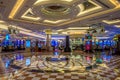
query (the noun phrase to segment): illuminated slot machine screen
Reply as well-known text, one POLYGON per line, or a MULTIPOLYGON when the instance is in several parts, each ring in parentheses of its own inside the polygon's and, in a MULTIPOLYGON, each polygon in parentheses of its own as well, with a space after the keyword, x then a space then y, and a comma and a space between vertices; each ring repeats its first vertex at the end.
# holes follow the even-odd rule
POLYGON ((16 39, 15 44, 16 47, 18 44, 16 39))
POLYGON ((52 40, 51 42, 51 46, 54 47, 56 44, 55 40, 52 40))
POLYGON ((88 41, 87 40, 86 45, 90 45, 90 41, 88 41))
POLYGON ((113 41, 111 39, 110 44, 111 42, 111 46, 113 46, 113 41))
POLYGON ((90 50, 90 41, 86 41, 86 50, 90 50))
POLYGON ((104 45, 108 44, 107 43, 106 39, 105 41, 104 39, 104 45))
POLYGON ((38 47, 41 48, 42 47, 40 43, 38 43, 38 47))
POLYGON ((31 45, 33 47, 37 46, 36 45, 35 42, 32 42, 31 45))
POLYGON ((31 43, 30 40, 26 40, 26 48, 30 48, 31 47, 31 43))
POLYGON ((20 40, 16 40, 16 45, 19 46, 20 46, 20 40))
POLYGON ((6 44, 9 45, 9 41, 7 39, 6 44))
POLYGON ((20 46, 21 42, 22 41, 18 40, 18 46, 20 46))
POLYGON ((59 45, 58 41, 55 41, 55 46, 58 46, 59 45))
POLYGON ((109 39, 107 42, 107 46, 111 46, 111 43, 109 39))
POLYGON ((97 46, 99 44, 97 40, 96 43, 97 46))
POLYGON ((7 46, 7 41, 5 41, 7 40, 3 41, 2 45, 5 47, 7 46))
POLYGON ((21 40, 21 45, 24 45, 24 40, 21 40))
POLYGON ((103 41, 100 41, 99 44, 100 47, 104 46, 103 45, 103 41))
POLYGON ((10 40, 9 45, 12 46, 12 41, 11 42, 10 40))
POLYGON ((114 47, 116 44, 116 42, 114 40, 113 43, 114 47))
POLYGON ((6 34, 5 38, 6 40, 10 40, 10 34, 6 34))
POLYGON ((95 45, 95 43, 92 39, 92 45, 95 45))
POLYGON ((13 40, 12 42, 12 46, 15 46, 15 44, 13 40))

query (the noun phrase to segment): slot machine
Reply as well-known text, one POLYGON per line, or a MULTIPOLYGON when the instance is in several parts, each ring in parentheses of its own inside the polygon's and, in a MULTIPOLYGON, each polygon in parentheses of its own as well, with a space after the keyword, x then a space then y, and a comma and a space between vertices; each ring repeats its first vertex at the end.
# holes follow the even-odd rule
POLYGON ((22 49, 21 48, 21 41, 20 40, 16 40, 16 45, 18 50, 22 49))
POLYGON ((16 50, 15 49, 15 42, 13 40, 11 43, 12 47, 12 51, 16 50))
POLYGON ((9 41, 9 50, 12 51, 12 41, 9 41))
POLYGON ((115 54, 116 53, 117 45, 116 41, 113 41, 113 54, 115 54))
POLYGON ((105 51, 106 50, 107 40, 104 40, 103 44, 104 46, 105 51))
POLYGON ((111 44, 111 42, 112 41, 108 40, 107 44, 110 48, 111 44))
POLYGON ((9 51, 9 40, 7 40, 6 43, 7 46, 6 47, 7 51, 9 51))
POLYGON ((107 50, 109 50, 111 46, 111 44, 110 40, 107 40, 107 42, 106 46, 107 50))
POLYGON ((31 44, 31 52, 35 52, 35 49, 36 45, 35 41, 32 41, 31 44))
POLYGON ((2 50, 5 51, 9 51, 9 44, 8 40, 4 40, 2 44, 2 48, 3 46, 2 50))
POLYGON ((99 48, 98 46, 99 50, 101 50, 103 49, 103 41, 101 39, 99 42, 99 48))
POLYGON ((120 35, 118 35, 116 42, 117 40, 117 43, 116 46, 117 44, 116 53, 114 54, 119 55, 120 55, 120 35))
POLYGON ((38 52, 42 52, 41 51, 42 46, 40 40, 38 43, 38 52))
POLYGON ((26 51, 29 52, 30 52, 31 42, 30 40, 26 40, 25 47, 26 45, 26 51))
POLYGON ((94 46, 95 45, 95 41, 93 39, 92 41, 92 46, 94 46))
POLYGON ((99 44, 99 42, 97 40, 96 43, 97 47, 99 44))
POLYGON ((90 46, 91 48, 90 44, 91 46, 90 41, 86 41, 85 49, 88 51, 91 49, 90 46))
POLYGON ((97 48, 97 46, 94 40, 92 40, 92 48, 95 52, 97 48))
POLYGON ((5 43, 5 39, 2 43, 2 51, 5 51, 6 46, 5 43))
POLYGON ((51 43, 52 48, 53 46, 53 51, 55 51, 55 44, 56 46, 55 40, 52 40, 51 43))
POLYGON ((90 51, 92 51, 92 34, 91 34, 88 32, 85 36, 85 50, 89 52, 90 51))
POLYGON ((21 49, 24 50, 25 48, 24 43, 26 42, 23 40, 20 41, 21 49))

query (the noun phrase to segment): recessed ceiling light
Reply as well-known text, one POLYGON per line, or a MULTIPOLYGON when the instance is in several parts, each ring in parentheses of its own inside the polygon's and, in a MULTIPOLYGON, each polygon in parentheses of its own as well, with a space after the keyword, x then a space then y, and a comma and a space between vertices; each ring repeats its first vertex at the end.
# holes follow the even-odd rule
POLYGON ((89 27, 69 27, 71 28, 66 28, 69 29, 89 29, 89 27))
POLYGON ((60 0, 63 1, 72 2, 74 0, 60 0))
POLYGON ((6 21, 0 20, 0 23, 4 23, 6 21))
POLYGON ((114 25, 119 28, 120 28, 120 25, 114 25))

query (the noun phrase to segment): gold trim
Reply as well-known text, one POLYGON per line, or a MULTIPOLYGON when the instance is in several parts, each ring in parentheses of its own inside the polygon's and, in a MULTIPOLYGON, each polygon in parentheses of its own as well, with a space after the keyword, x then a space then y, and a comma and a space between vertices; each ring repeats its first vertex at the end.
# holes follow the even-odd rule
MULTIPOLYGON (((117 7, 114 8, 109 10, 104 11, 94 14, 84 17, 80 18, 81 17, 77 17, 76 19, 65 21, 64 23, 60 24, 52 24, 54 25, 50 24, 43 23, 41 22, 42 23, 36 22, 32 22, 23 20, 15 19, 14 18, 14 17, 18 10, 21 6, 25 0, 17 0, 16 5, 15 3, 14 7, 11 12, 9 16, 10 19, 13 20, 27 22, 36 24, 40 24, 52 26, 60 26, 64 25, 78 21, 82 20, 93 17, 100 15, 106 14, 120 9, 120 6, 116 5, 117 7)), ((115 0, 110 0, 114 5, 116 3, 113 1, 117 1, 115 0)), ((95 5, 96 5, 100 8, 102 7, 100 6, 99 5, 95 3, 95 5)), ((93 3, 94 3, 92 0, 88 0, 93 3)), ((97 8, 96 6, 95 8, 97 8)), ((84 12, 84 11, 83 10, 83 12, 84 12)))
POLYGON ((47 24, 38 22, 34 22, 33 20, 33 22, 26 20, 16 19, 12 18, 14 19, 9 19, 15 21, 25 22, 33 24, 40 25, 38 24, 49 26, 57 26, 57 24, 52 24, 54 25, 50 24, 47 24))
POLYGON ((33 14, 31 10, 31 8, 29 8, 21 17, 21 18, 31 20, 37 21, 41 19, 40 17, 34 17, 26 16, 27 13, 30 12, 33 14))
POLYGON ((44 20, 43 22, 47 23, 56 24, 62 22, 69 20, 70 19, 61 19, 63 20, 58 20, 54 21, 50 20, 44 20))
POLYGON ((17 0, 17 1, 9 15, 9 18, 12 18, 10 19, 14 18, 14 17, 19 9, 20 9, 21 6, 25 0, 17 0))
POLYGON ((107 20, 103 20, 102 22, 109 24, 119 23, 120 21, 120 20, 113 20, 111 21, 107 20))
POLYGON ((117 7, 120 7, 120 2, 119 4, 118 0, 111 0, 109 1, 117 7))
POLYGON ((78 18, 71 21, 69 21, 59 25, 60 26, 64 25, 78 21, 85 19, 86 19, 100 15, 106 14, 114 11, 120 10, 120 7, 116 7, 118 8, 112 8, 114 9, 107 10, 94 14, 90 15, 86 17, 78 18))

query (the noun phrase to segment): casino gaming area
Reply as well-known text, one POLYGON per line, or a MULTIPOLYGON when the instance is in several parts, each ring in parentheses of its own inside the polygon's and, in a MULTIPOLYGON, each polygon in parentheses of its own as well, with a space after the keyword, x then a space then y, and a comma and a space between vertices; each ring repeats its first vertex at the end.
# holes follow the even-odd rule
POLYGON ((0 0, 0 80, 120 80, 120 0, 10 0, 0 0))

